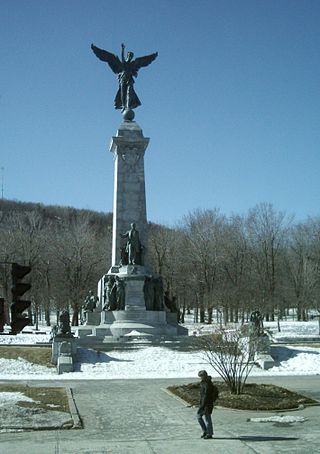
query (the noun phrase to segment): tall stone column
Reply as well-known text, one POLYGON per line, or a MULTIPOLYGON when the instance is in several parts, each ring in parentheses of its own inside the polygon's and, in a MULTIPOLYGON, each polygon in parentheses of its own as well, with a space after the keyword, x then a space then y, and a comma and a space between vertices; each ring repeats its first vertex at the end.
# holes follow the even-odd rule
MULTIPOLYGON (((114 156, 114 189, 113 222, 112 261, 112 267, 118 266, 121 258, 121 234, 129 230, 131 223, 135 223, 140 234, 140 241, 143 246, 147 246, 147 225, 146 204, 145 185, 144 162, 144 154, 149 142, 149 138, 145 138, 139 125, 133 121, 124 121, 118 130, 116 136, 112 137, 110 149, 114 156)), ((144 257, 144 262, 146 261, 146 257, 144 257)))

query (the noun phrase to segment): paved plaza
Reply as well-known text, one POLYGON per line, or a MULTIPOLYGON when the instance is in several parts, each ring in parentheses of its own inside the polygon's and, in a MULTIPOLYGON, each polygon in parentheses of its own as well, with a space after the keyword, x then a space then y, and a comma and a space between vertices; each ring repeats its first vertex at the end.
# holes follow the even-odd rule
MULTIPOLYGON (((30 452, 34 454, 104 453, 113 454, 175 454, 179 453, 192 454, 205 452, 222 454, 245 453, 319 453, 320 417, 319 407, 311 407, 297 411, 282 412, 281 415, 302 416, 305 421, 292 423, 252 422, 247 420, 253 417, 275 416, 276 412, 250 412, 216 408, 213 413, 215 436, 213 440, 200 440, 201 431, 195 418, 196 410, 185 405, 181 400, 174 397, 165 391, 167 386, 180 383, 190 383, 190 379, 152 379, 148 380, 106 380, 50 382, 34 381, 27 383, 31 385, 65 386, 72 388, 75 403, 85 428, 76 430, 63 430, 5 433, 0 433, 1 452, 16 454, 30 452)), ((320 400, 320 381, 318 376, 305 377, 253 378, 254 382, 273 383, 308 395, 320 400)))

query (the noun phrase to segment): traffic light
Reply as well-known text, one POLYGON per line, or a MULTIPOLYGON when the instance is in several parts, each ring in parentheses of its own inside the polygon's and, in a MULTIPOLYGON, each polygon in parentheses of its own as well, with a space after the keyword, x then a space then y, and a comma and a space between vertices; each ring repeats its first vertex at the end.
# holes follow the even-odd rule
POLYGON ((11 291, 12 295, 11 314, 11 333, 16 334, 20 332, 25 326, 31 323, 31 320, 23 312, 31 305, 31 301, 27 300, 22 300, 19 298, 31 288, 31 284, 22 282, 21 281, 26 275, 30 273, 32 267, 21 265, 16 263, 12 263, 11 275, 12 277, 12 286, 11 291))
POLYGON ((4 327, 5 323, 5 302, 4 298, 0 297, 0 332, 3 332, 4 327))

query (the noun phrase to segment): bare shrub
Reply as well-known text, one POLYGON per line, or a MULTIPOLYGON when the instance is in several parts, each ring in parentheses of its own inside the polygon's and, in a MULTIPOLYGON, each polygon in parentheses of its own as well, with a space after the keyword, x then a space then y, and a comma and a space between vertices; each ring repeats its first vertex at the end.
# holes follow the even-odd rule
POLYGON ((256 341, 248 338, 241 329, 233 330, 227 330, 222 328, 215 333, 197 338, 197 346, 203 354, 206 360, 225 382, 230 390, 232 394, 241 394, 245 383, 252 369, 254 363, 251 359, 256 351, 256 341))

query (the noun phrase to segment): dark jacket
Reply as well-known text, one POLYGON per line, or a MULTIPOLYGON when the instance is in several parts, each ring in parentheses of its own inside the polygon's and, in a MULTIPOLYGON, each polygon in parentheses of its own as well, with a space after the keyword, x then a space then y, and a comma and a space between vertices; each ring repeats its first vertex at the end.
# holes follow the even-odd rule
POLYGON ((210 413, 211 415, 213 408, 214 397, 213 394, 213 388, 214 390, 213 384, 211 380, 211 376, 207 376, 205 380, 200 382, 200 397, 199 412, 210 413))

